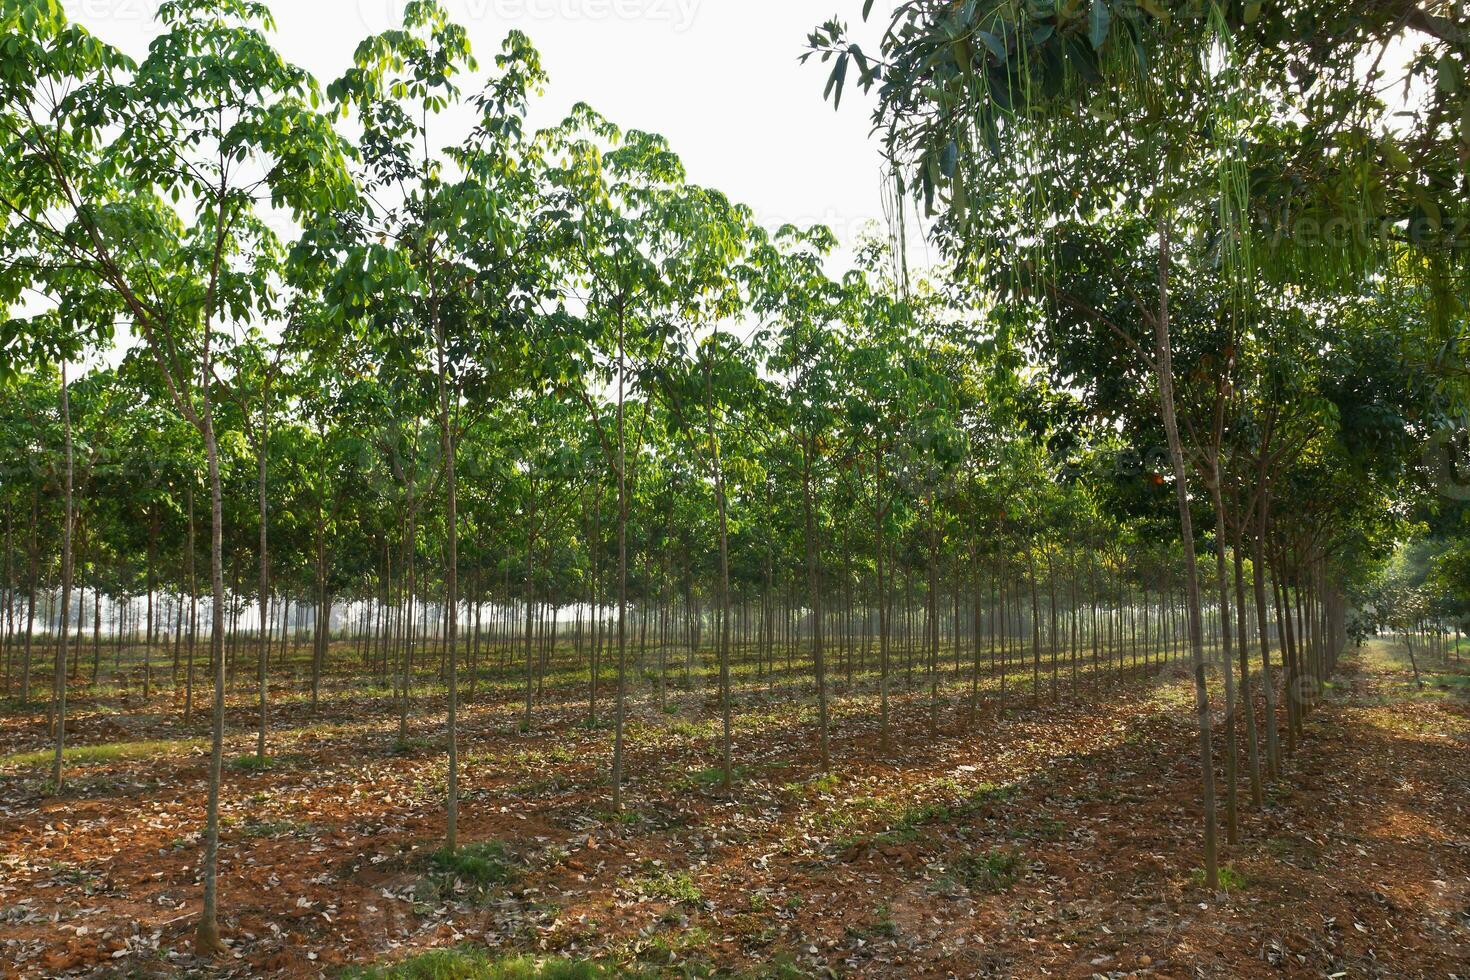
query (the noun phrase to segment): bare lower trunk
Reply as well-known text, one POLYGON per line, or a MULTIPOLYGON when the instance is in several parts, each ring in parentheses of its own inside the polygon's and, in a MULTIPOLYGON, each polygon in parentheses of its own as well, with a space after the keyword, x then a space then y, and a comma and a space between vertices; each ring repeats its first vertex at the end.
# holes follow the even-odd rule
POLYGON ((442 451, 444 456, 446 491, 447 564, 445 574, 446 600, 446 639, 448 663, 447 750, 448 775, 447 780, 446 845, 451 852, 457 848, 458 789, 458 758, 457 735, 458 692, 457 609, 458 598, 457 585, 457 510, 455 444, 451 421, 450 398, 445 378, 444 345, 442 331, 439 336, 439 385, 442 451))
POLYGON ((1203 800, 1205 885, 1213 890, 1219 888, 1215 788, 1210 709, 1204 658, 1201 603, 1193 528, 1183 450, 1175 407, 1169 316, 1170 232, 1168 221, 1164 218, 1159 225, 1160 245, 1159 268, 1160 304, 1155 322, 1156 344, 1156 369, 1160 390, 1161 414, 1167 437, 1175 484, 1184 553, 1187 606, 1196 702, 1203 800))
POLYGON ((1244 581, 1241 526, 1247 518, 1242 514, 1237 514, 1237 523, 1233 540, 1233 566, 1238 633, 1238 654, 1241 683, 1240 704, 1246 727, 1250 787, 1253 804, 1257 807, 1263 806, 1264 800, 1261 778, 1259 740, 1249 659, 1249 644, 1246 625, 1248 611, 1244 581))
POLYGON ((211 652, 214 680, 211 751, 210 755, 203 874, 203 906, 195 944, 202 955, 213 955, 222 952, 217 915, 217 890, 219 841, 219 805, 221 785, 225 712, 225 686, 224 633, 225 598, 223 564, 223 536, 222 487, 218 452, 208 383, 212 373, 207 357, 202 396, 204 435, 211 495, 211 652))
POLYGON ((619 325, 617 373, 618 372, 616 472, 618 496, 618 556, 617 687, 615 707, 612 802, 614 812, 620 811, 622 804, 626 683, 627 608, 627 530, 629 511, 626 475, 625 372, 623 341, 623 324, 620 318, 619 325))
POLYGON ((268 396, 270 391, 267 386, 262 399, 258 454, 259 562, 259 584, 260 626, 258 642, 258 662, 257 671, 259 710, 256 756, 262 761, 266 758, 268 725, 268 694, 267 671, 269 633, 268 623, 269 617, 268 503, 267 498, 267 465, 269 430, 268 396))
POLYGON ((821 604, 818 581, 816 531, 811 480, 812 472, 812 441, 809 436, 805 441, 805 457, 803 463, 803 495, 808 596, 812 619, 812 642, 819 711, 819 738, 820 766, 824 772, 830 767, 828 706, 823 641, 821 604))
POLYGON ((1216 519, 1216 583, 1219 606, 1221 643, 1223 652, 1222 669, 1225 680, 1226 710, 1225 752, 1226 762, 1226 812, 1227 840, 1232 845, 1236 843, 1239 835, 1237 802, 1238 786, 1238 760, 1236 710, 1237 706, 1234 676, 1230 604, 1225 553, 1225 536, 1226 516, 1220 484, 1218 454, 1211 458, 1210 491, 1216 519))
POLYGON ((61 615, 54 673, 55 725, 55 745, 52 773, 52 784, 57 793, 62 789, 67 700, 66 657, 68 645, 73 564, 73 447, 67 369, 64 361, 61 366, 61 403, 64 428, 64 501, 61 570, 61 615))

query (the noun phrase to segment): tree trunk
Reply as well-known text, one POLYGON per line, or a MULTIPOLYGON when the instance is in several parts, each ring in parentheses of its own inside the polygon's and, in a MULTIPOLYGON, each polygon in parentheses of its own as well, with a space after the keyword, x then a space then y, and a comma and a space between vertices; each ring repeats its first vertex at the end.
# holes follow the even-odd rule
POLYGON ((821 771, 826 772, 830 766, 828 709, 819 584, 817 564, 817 546, 812 483, 813 450, 812 439, 808 435, 803 441, 803 496, 808 597, 812 619, 812 642, 819 711, 819 746, 821 771))
POLYGON ((63 784, 63 759, 64 755, 67 696, 66 657, 69 634, 71 594, 73 571, 73 444, 67 366, 64 360, 61 365, 61 408, 63 420, 65 449, 63 482, 64 490, 61 572, 61 616, 54 674, 55 722, 55 746, 52 771, 52 784, 55 792, 60 792, 63 784))
POLYGON ((446 830, 446 846, 451 853, 457 848, 458 789, 458 752, 457 741, 458 677, 457 625, 458 621, 457 563, 458 559, 455 441, 451 423, 450 399, 445 372, 443 330, 436 322, 439 353, 438 373, 442 450, 445 465, 447 550, 445 577, 446 639, 448 661, 447 752, 448 760, 446 830))
POLYGON ((1218 453, 1217 448, 1211 455, 1208 483, 1216 520, 1215 549, 1216 582, 1219 607, 1219 621, 1222 651, 1222 669, 1225 681, 1226 711, 1225 753, 1226 765, 1226 811, 1227 841, 1232 845, 1236 844, 1239 836, 1237 802, 1238 788, 1238 754, 1236 724, 1236 693, 1234 681, 1232 634, 1230 619, 1230 603, 1225 552, 1226 542, 1225 536, 1226 514, 1220 484, 1218 453))
POLYGON ((620 313, 618 329, 616 429, 616 473, 618 496, 618 563, 617 686, 615 712, 612 788, 612 810, 620 813, 622 806, 622 779, 623 773, 626 684, 627 610, 627 529, 629 512, 626 473, 625 384, 624 317, 620 313))
POLYGON ((263 762, 266 758, 268 723, 268 688, 267 673, 269 634, 269 588, 267 470, 269 439, 269 380, 263 384, 259 439, 257 450, 258 473, 257 477, 259 524, 259 589, 260 621, 257 670, 259 707, 259 724, 257 736, 257 758, 263 762))
POLYGON ((1210 707, 1206 681, 1201 614, 1201 597, 1197 571, 1196 553, 1183 450, 1175 408, 1169 312, 1170 254, 1170 227, 1167 219, 1161 219, 1159 226, 1159 309, 1155 322, 1156 344, 1156 369, 1160 390, 1161 415, 1166 432, 1175 483, 1185 561, 1187 607, 1195 691, 1203 794, 1205 885, 1211 889, 1219 889, 1218 860, 1216 838, 1216 812, 1210 707))
POLYGON ((218 450, 213 420, 210 384, 212 377, 212 362, 206 351, 202 390, 203 425, 211 499, 211 650, 214 678, 212 733, 209 771, 203 879, 204 886, 203 907, 196 940, 197 949, 204 955, 215 955, 222 951, 217 920, 219 829, 219 803, 221 784, 225 714, 225 667, 223 643, 225 603, 223 560, 223 497, 218 450))

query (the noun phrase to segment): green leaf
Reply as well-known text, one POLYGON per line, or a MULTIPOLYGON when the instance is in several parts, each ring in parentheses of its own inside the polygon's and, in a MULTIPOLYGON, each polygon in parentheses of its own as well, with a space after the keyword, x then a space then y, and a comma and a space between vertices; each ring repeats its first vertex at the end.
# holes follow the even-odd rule
POLYGON ((828 82, 824 97, 833 98, 834 108, 840 108, 840 103, 844 89, 849 60, 849 55, 843 52, 838 58, 828 82))
POLYGON ((994 34, 984 31, 978 31, 977 36, 1000 62, 1004 63, 1009 58, 1009 53, 1004 43, 994 34))
POLYGON ((942 174, 947 178, 954 178, 958 157, 958 146, 956 141, 952 140, 947 143, 942 152, 940 165, 942 174))
POLYGON ((1460 87, 1460 79, 1458 67, 1451 55, 1446 54, 1437 62, 1437 87, 1441 92, 1452 95, 1458 92, 1460 87))
POLYGON ((1170 11, 1164 8, 1155 0, 1138 0, 1138 5, 1158 21, 1166 25, 1170 23, 1171 19, 1171 15, 1170 11))
POLYGON ((1111 24, 1112 14, 1108 4, 1108 0, 1092 0, 1089 17, 1089 39, 1094 49, 1100 49, 1106 42, 1111 24))

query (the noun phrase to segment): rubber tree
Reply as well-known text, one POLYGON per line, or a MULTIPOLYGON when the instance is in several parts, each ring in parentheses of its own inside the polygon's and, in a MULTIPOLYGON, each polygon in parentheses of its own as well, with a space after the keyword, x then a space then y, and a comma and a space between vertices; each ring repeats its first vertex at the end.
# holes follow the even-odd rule
POLYGON ((15 185, 25 196, 6 205, 11 213, 27 215, 52 246, 114 293, 127 321, 153 358, 171 398, 204 442, 210 483, 215 703, 203 865, 204 903, 197 929, 197 947, 206 955, 221 952, 217 914, 218 820, 224 717, 223 634, 224 630, 223 507, 214 406, 215 331, 228 324, 246 321, 271 298, 270 282, 256 258, 274 254, 273 237, 256 210, 263 201, 294 215, 340 207, 350 196, 340 141, 326 116, 314 108, 320 99, 311 77, 276 54, 266 36, 273 23, 265 6, 243 0, 175 0, 160 8, 161 31, 143 61, 136 63, 67 20, 56 4, 28 1, 6 7, 6 25, 27 54, 9 60, 0 87, 0 134, 26 174, 15 185))
POLYGON ((523 359, 521 327, 530 307, 532 264, 524 239, 535 170, 524 166, 523 120, 529 96, 544 82, 538 55, 523 35, 512 33, 497 61, 497 72, 477 97, 465 99, 459 77, 477 68, 464 28, 451 22, 441 4, 420 0, 405 5, 401 28, 368 37, 357 47, 353 67, 328 89, 330 97, 353 111, 363 128, 359 152, 366 195, 348 235, 333 242, 334 228, 318 229, 315 246, 342 259, 327 292, 336 306, 370 333, 390 370, 433 393, 445 510, 445 595, 448 698, 447 736, 449 768, 445 842, 451 852, 457 845, 458 793, 459 538, 457 448, 463 430, 476 415, 463 409, 507 390, 511 362, 523 359), (438 153, 438 115, 463 106, 476 112, 475 127, 460 145, 438 153), (445 156, 457 166, 458 174, 445 175, 445 156))
POLYGON ((680 186, 685 179, 682 165, 662 138, 637 131, 625 133, 583 104, 578 106, 560 125, 537 135, 546 150, 548 204, 555 216, 553 259, 563 285, 580 297, 579 310, 561 304, 549 317, 538 350, 544 361, 558 367, 553 386, 583 404, 616 485, 616 521, 617 693, 615 702, 611 794, 614 809, 622 808, 627 687, 629 528, 635 487, 630 483, 630 454, 636 463, 649 413, 640 366, 656 360, 665 334, 652 326, 669 301, 669 288, 654 257, 660 255, 665 230, 640 218, 640 208, 652 197, 680 186))
POLYGON ((832 451, 838 415, 840 339, 833 327, 841 321, 841 286, 826 275, 823 265, 836 243, 830 231, 822 226, 803 231, 789 225, 779 230, 771 241, 758 241, 749 264, 754 271, 753 310, 768 326, 757 342, 766 348, 766 368, 782 382, 775 414, 786 437, 798 447, 798 478, 801 487, 804 560, 818 706, 820 769, 830 768, 829 718, 819 527, 824 525, 821 500, 824 457, 832 451))

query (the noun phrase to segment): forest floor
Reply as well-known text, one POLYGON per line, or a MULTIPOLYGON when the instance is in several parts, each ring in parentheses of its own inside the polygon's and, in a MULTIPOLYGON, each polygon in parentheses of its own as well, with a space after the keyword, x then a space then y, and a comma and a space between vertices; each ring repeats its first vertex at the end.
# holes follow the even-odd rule
POLYGON ((206 964, 190 956, 207 762, 204 718, 182 732, 171 692, 146 700, 79 692, 68 786, 56 797, 44 785, 45 716, 10 709, 1 717, 0 828, 0 976, 339 976, 353 967, 400 962, 436 948, 479 950, 464 957, 523 954, 584 960, 640 975, 842 976, 1470 977, 1470 662, 1428 664, 1421 691, 1396 643, 1376 641, 1348 655, 1283 771, 1255 807, 1242 770, 1239 845, 1222 845, 1227 892, 1202 887, 1198 751, 1188 686, 1173 668, 1086 673, 1074 692, 1064 666, 1056 704, 1044 673, 1038 705, 1015 673, 1003 710, 991 677, 975 715, 965 709, 968 679, 947 676, 933 736, 927 687, 895 685, 891 746, 881 746, 876 694, 867 686, 834 697, 830 770, 820 773, 810 692, 742 678, 734 724, 735 788, 722 792, 714 691, 670 692, 663 712, 646 689, 628 717, 625 810, 610 813, 606 774, 613 736, 605 725, 589 726, 576 688, 551 685, 526 735, 514 682, 485 689, 462 714, 461 856, 436 854, 443 832, 442 715, 423 697, 403 742, 384 692, 357 687, 332 692, 305 725, 309 705, 281 696, 274 712, 271 765, 253 768, 249 692, 232 701, 223 807, 222 912, 231 958, 206 964))

